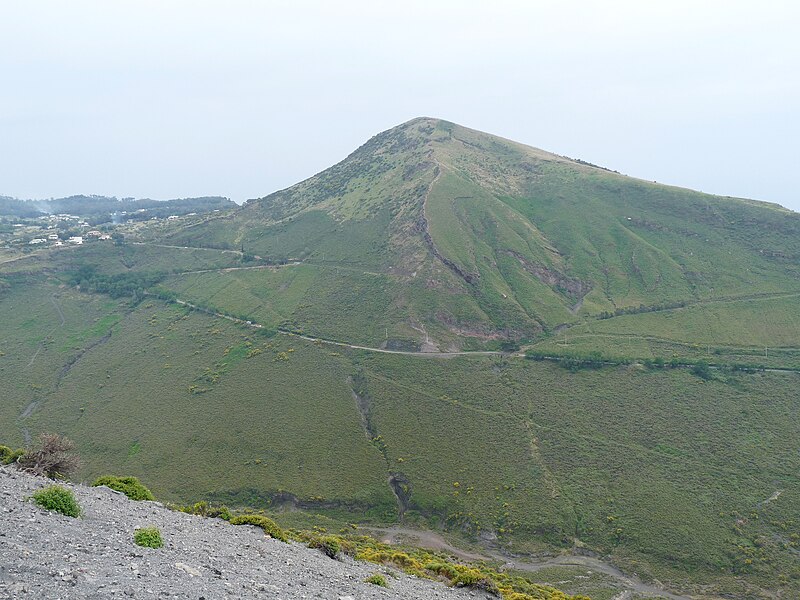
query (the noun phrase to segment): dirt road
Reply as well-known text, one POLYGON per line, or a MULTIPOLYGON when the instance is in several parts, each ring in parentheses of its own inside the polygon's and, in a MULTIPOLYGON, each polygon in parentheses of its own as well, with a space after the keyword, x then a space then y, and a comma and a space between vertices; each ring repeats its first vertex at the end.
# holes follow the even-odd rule
POLYGON ((534 572, 551 567, 578 567, 605 574, 614 578, 626 589, 621 593, 632 592, 672 600, 692 600, 689 596, 675 594, 643 582, 637 576, 626 574, 612 565, 597 558, 579 555, 563 555, 544 560, 524 560, 520 558, 505 556, 487 549, 481 554, 462 550, 449 543, 440 533, 427 530, 420 530, 398 526, 386 528, 362 528, 386 544, 406 544, 448 553, 464 561, 475 561, 498 562, 506 569, 528 572, 534 572))

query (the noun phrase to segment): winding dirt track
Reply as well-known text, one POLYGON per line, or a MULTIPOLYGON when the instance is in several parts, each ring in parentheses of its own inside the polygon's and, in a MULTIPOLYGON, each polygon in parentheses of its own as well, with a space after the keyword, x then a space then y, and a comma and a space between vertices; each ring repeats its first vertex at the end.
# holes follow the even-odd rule
POLYGON ((392 544, 410 544, 421 547, 449 553, 462 560, 475 561, 500 562, 505 569, 534 572, 551 567, 578 567, 606 574, 614 578, 626 588, 625 592, 633 592, 673 600, 692 600, 689 596, 675 594, 643 582, 634 575, 628 575, 612 565, 594 557, 577 555, 563 555, 544 560, 522 560, 489 551, 482 554, 465 551, 453 546, 439 533, 427 530, 419 530, 397 526, 386 528, 362 528, 373 534, 382 542, 392 544))
POLYGON ((342 347, 379 353, 390 354, 409 355, 421 357, 436 358, 450 358, 458 356, 499 356, 505 353, 498 351, 471 351, 449 352, 429 352, 411 351, 391 350, 345 343, 296 333, 283 330, 277 330, 281 334, 295 337, 309 341, 334 345, 342 347))
MULTIPOLYGON (((405 355, 426 358, 452 358, 462 356, 500 356, 518 358, 525 358, 524 352, 507 353, 500 351, 467 351, 445 352, 431 352, 392 350, 354 344, 296 333, 286 330, 276 329, 277 333, 317 343, 322 343, 352 349, 385 354, 405 355)), ((184 300, 176 299, 176 303, 208 314, 257 329, 262 329, 264 325, 251 321, 242 319, 207 309, 184 300)), ((774 367, 762 369, 766 372, 791 374, 798 373, 797 369, 774 367)), ((542 360, 557 362, 563 361, 564 357, 555 355, 551 356, 541 356, 542 360)), ((608 366, 616 366, 620 363, 610 361, 602 363, 608 366)), ((695 366, 689 363, 677 365, 682 368, 690 368, 695 366)), ((710 364, 709 369, 716 369, 721 368, 710 364)))
MULTIPOLYGON (((278 329, 277 332, 283 335, 294 337, 308 341, 353 349, 386 354, 408 355, 431 358, 450 358, 460 356, 499 356, 508 354, 497 351, 473 351, 451 352, 427 352, 392 350, 358 345, 305 335, 285 330, 278 329)), ((263 325, 207 309, 184 300, 176 299, 176 303, 208 314, 257 329, 263 329, 263 325)))

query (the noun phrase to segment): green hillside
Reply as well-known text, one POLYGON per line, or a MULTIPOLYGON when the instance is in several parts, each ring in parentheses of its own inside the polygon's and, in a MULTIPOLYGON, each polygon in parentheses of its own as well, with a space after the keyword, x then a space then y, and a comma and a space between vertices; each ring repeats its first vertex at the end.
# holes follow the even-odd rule
MULTIPOLYGON (((229 217, 179 231, 171 237, 176 244, 239 249, 274 260, 293 260, 316 266, 308 294, 313 306, 341 306, 336 315, 308 313, 301 303, 284 312, 284 324, 323 337, 342 338, 342 329, 362 342, 412 344, 440 349, 477 348, 506 340, 537 341, 561 326, 582 325, 601 315, 666 309, 693 304, 782 295, 788 308, 800 309, 795 292, 800 292, 800 216, 775 205, 713 196, 638 180, 436 119, 417 119, 376 136, 341 163, 289 189, 251 202, 229 217), (350 323, 341 328, 337 318, 353 309, 348 296, 360 298, 359 318, 376 326, 369 331, 355 331, 350 323)), ((763 314, 759 305, 745 303, 736 309, 737 333, 682 328, 682 336, 662 335, 667 340, 716 345, 763 346, 765 333, 760 324, 751 333, 748 316, 763 314)), ((783 320, 781 340, 767 340, 767 345, 786 346, 785 339, 800 339, 797 321, 783 320)), ((648 319, 626 319, 625 334, 649 335, 648 319)), ((232 297, 248 294, 249 281, 237 280, 232 297)), ((228 309, 225 296, 216 296, 219 308, 228 309)), ((180 278, 174 285, 183 290, 188 283, 180 278)))
POLYGON ((21 445, 23 431, 59 430, 79 441, 86 480, 109 472, 139 475, 162 499, 187 502, 199 499, 275 509, 294 506, 340 519, 379 523, 398 520, 490 538, 497 547, 521 553, 567 550, 578 544, 588 546, 628 570, 682 587, 741 593, 750 586, 792 589, 800 575, 796 554, 798 502, 798 375, 774 373, 752 375, 714 374, 710 381, 689 372, 625 366, 571 372, 557 365, 516 358, 463 357, 446 360, 355 351, 264 332, 153 299, 135 305, 84 294, 44 281, 7 292, 0 308, 16 317, 5 323, 0 368, 4 379, 3 439, 21 445), (395 496, 390 477, 406 488, 400 502, 395 496))
MULTIPOLYGON (((699 597, 774 598, 800 594, 800 453, 800 216, 771 204, 713 196, 649 183, 435 119, 417 119, 376 136, 339 164, 295 186, 206 219, 120 229, 119 242, 10 254, 0 261, 0 442, 18 446, 40 431, 60 431, 79 443, 85 479, 110 473, 137 475, 164 501, 208 501, 268 509, 283 523, 392 524, 444 531, 490 552, 531 556, 591 552, 626 571, 699 597)), ((620 587, 592 591, 595 599, 614 598, 620 587)))

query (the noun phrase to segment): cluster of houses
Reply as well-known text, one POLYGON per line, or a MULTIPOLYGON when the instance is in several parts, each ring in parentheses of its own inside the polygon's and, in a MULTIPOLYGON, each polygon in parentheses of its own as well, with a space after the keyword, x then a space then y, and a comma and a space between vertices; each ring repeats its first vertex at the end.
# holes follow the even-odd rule
MULTIPOLYGON (((70 236, 67 241, 69 244, 80 245, 84 243, 84 237, 89 238, 94 238, 103 241, 111 240, 112 238, 110 234, 104 233, 98 230, 91 230, 86 233, 85 236, 70 236)), ((54 234, 49 234, 47 238, 35 238, 29 241, 29 245, 38 245, 53 242, 52 246, 63 246, 64 242, 60 238, 58 234, 52 233, 54 234)))
MULTIPOLYGON (((11 240, 12 243, 25 244, 28 237, 24 234, 34 228, 40 230, 40 236, 27 240, 27 244, 31 246, 47 245, 51 247, 58 247, 70 245, 81 245, 86 242, 98 240, 103 241, 113 240, 111 235, 98 230, 85 230, 92 226, 83 217, 66 213, 59 214, 43 214, 36 218, 24 223, 12 223, 14 230, 19 230, 20 237, 11 240), (74 235, 64 240, 56 231, 65 224, 74 232, 78 227, 83 229, 82 235, 74 235), (34 225, 34 220, 39 222, 34 225)), ((114 224, 118 224, 129 212, 122 211, 111 214, 114 224)), ((169 215, 165 220, 173 222, 180 219, 180 215, 169 215)), ((146 213, 150 209, 143 208, 135 211, 135 213, 146 213)), ((193 212, 185 216, 195 216, 199 213, 193 212)), ((158 216, 153 216, 151 220, 159 220, 158 216)), ((218 208, 213 212, 219 212, 218 208)))

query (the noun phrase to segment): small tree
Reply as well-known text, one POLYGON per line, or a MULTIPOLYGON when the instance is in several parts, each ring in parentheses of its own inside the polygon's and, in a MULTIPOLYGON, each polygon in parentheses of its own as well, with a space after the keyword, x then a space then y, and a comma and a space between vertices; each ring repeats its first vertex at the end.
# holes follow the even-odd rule
POLYGON ((41 433, 36 446, 27 450, 18 462, 21 469, 37 475, 47 476, 52 479, 67 476, 75 472, 81 464, 79 458, 75 452, 75 444, 66 437, 53 433, 41 433))

